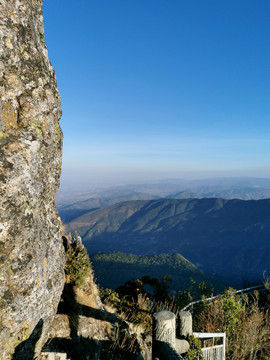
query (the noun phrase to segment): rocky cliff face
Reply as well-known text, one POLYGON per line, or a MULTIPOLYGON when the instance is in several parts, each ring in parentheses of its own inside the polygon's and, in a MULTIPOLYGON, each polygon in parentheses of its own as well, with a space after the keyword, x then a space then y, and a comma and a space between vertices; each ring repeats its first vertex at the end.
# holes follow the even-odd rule
POLYGON ((62 135, 59 125, 59 120, 61 115, 59 94, 57 90, 54 71, 49 61, 44 40, 42 9, 42 0, 0 0, 0 7, 0 181, 1 185, 0 192, 0 359, 8 359, 10 354, 22 350, 26 340, 32 333, 32 343, 36 345, 36 351, 40 348, 57 308, 64 282, 64 255, 60 234, 60 222, 55 206, 55 196, 58 188, 61 168, 62 135), (33 334, 37 334, 35 340, 33 334))

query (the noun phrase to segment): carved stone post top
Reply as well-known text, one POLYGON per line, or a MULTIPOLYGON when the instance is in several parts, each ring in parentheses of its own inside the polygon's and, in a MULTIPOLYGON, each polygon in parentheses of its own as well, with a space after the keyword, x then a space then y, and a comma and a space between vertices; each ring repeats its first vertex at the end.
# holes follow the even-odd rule
POLYGON ((161 311, 154 313, 153 317, 158 321, 163 321, 174 320, 176 316, 175 315, 175 314, 169 311, 161 310, 163 311, 161 311))
POLYGON ((178 315, 182 317, 189 317, 187 318, 192 317, 192 315, 190 311, 186 311, 182 310, 178 312, 178 315))

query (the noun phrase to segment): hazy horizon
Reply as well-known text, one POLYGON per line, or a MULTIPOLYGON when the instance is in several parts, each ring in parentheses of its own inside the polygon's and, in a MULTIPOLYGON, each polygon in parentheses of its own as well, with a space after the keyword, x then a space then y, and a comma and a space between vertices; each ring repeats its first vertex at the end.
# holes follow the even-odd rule
POLYGON ((171 184, 180 185, 181 183, 186 184, 198 181, 205 182, 205 184, 209 183, 209 186, 214 183, 218 183, 221 181, 229 181, 233 183, 242 183, 246 186, 245 182, 256 179, 263 180, 269 180, 270 184, 270 176, 245 176, 239 175, 234 176, 218 174, 211 176, 211 174, 207 174, 210 176, 199 176, 199 174, 196 176, 190 173, 189 176, 179 176, 171 177, 165 176, 157 177, 134 178, 136 177, 128 178, 124 178, 119 180, 117 174, 117 178, 109 178, 105 176, 101 176, 100 181, 94 181, 94 177, 86 178, 88 177, 77 177, 75 173, 73 177, 66 176, 61 178, 61 182, 60 186, 59 193, 67 191, 83 192, 92 191, 99 189, 119 188, 124 187, 139 185, 164 184, 171 184))

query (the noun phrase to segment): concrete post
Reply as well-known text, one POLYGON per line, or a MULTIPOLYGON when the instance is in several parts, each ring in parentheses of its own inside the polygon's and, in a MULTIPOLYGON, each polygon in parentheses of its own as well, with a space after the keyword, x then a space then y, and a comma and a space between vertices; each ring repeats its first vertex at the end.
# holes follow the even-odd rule
POLYGON ((175 348, 176 339, 175 316, 172 312, 166 311, 156 312, 153 316, 153 337, 152 356, 152 360, 167 360, 169 359, 174 360, 179 360, 183 359, 177 352, 175 348))
POLYGON ((178 313, 179 325, 177 330, 177 334, 179 338, 187 338, 193 334, 192 325, 192 314, 188 311, 181 311, 178 313))
POLYGON ((154 313, 153 318, 153 338, 154 342, 156 340, 168 343, 173 347, 175 346, 176 331, 175 326, 175 316, 176 315, 171 312, 167 311, 162 311, 154 313))

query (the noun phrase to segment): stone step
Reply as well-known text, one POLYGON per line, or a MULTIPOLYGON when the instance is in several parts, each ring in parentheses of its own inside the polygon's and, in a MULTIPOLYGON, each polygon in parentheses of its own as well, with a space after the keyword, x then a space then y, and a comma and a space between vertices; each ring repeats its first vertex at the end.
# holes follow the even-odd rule
POLYGON ((42 360, 69 360, 66 353, 52 352, 42 352, 39 359, 42 360))

